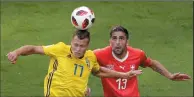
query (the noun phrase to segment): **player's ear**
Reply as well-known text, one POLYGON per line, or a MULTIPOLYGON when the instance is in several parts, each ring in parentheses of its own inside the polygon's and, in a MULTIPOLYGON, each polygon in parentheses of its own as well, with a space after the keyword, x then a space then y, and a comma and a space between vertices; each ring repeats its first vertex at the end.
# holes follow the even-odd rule
POLYGON ((70 42, 71 44, 72 46, 73 44, 73 40, 72 38, 70 42))
POLYGON ((128 39, 127 42, 127 46, 129 46, 130 41, 128 39))
POLYGON ((111 39, 109 39, 109 44, 111 47, 111 39))

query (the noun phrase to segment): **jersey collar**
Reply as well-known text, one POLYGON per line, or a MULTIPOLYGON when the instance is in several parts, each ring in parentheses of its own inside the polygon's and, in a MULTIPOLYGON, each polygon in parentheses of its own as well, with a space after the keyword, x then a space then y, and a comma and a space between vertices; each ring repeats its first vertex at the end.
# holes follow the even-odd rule
POLYGON ((127 53, 124 58, 121 59, 116 56, 113 52, 112 50, 112 54, 115 59, 120 62, 124 62, 128 57, 129 53, 127 50, 127 53))

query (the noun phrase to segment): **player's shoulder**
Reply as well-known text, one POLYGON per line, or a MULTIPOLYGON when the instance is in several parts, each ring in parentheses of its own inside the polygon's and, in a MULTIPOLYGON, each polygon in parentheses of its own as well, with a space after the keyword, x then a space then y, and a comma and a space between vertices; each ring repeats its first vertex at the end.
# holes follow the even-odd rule
POLYGON ((105 54, 109 52, 111 52, 111 46, 107 46, 103 48, 99 48, 92 51, 96 54, 101 54, 101 53, 105 54))
POLYGON ((91 60, 96 60, 96 57, 93 51, 91 50, 87 50, 85 54, 85 56, 91 60))
POLYGON ((111 60, 112 56, 111 52, 112 54, 112 50, 111 46, 108 46, 106 47, 94 50, 94 52, 99 63, 100 61, 102 63, 103 61, 103 63, 109 60, 111 60))
POLYGON ((128 51, 131 52, 139 54, 144 53, 144 51, 143 50, 139 48, 135 48, 131 46, 127 46, 128 51))
POLYGON ((64 48, 70 47, 70 45, 65 44, 67 43, 61 42, 59 42, 55 45, 59 45, 57 46, 64 48))
POLYGON ((65 52, 71 51, 70 50, 70 45, 65 44, 67 43, 61 42, 56 43, 55 45, 59 50, 59 51, 64 53, 65 52))
POLYGON ((55 44, 56 46, 63 47, 67 47, 68 45, 66 43, 62 42, 59 42, 55 44))
POLYGON ((91 50, 87 50, 86 53, 87 55, 94 56, 94 52, 91 50))

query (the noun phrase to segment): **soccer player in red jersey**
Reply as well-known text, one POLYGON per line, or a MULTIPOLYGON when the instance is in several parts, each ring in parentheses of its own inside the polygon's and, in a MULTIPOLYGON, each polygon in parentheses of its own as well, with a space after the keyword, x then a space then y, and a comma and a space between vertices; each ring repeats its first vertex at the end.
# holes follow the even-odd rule
MULTIPOLYGON (((110 30, 110 38, 109 43, 110 41, 110 46, 105 47, 105 48, 94 50, 95 54, 100 65, 109 68, 109 69, 121 72, 126 72, 132 70, 137 70, 140 66, 146 68, 144 67, 149 67, 153 69, 155 71, 159 73, 169 79, 175 81, 184 81, 190 79, 190 78, 191 77, 186 74, 176 73, 173 74, 168 71, 161 63, 156 60, 146 57, 146 56, 145 52, 140 49, 134 48, 128 45, 128 37, 129 37, 127 29, 121 26, 117 26, 110 30)), ((140 97, 139 91, 138 88, 138 81, 136 76, 135 76, 130 79, 125 79, 117 78, 119 79, 111 78, 101 78, 103 88, 105 97, 140 97)))

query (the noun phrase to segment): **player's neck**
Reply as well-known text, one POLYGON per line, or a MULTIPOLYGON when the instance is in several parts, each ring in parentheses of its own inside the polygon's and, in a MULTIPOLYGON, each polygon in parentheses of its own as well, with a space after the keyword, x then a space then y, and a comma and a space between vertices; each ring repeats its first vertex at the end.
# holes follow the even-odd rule
POLYGON ((117 60, 121 62, 125 61, 127 59, 128 55, 129 54, 127 50, 125 50, 122 54, 118 55, 113 52, 112 53, 113 57, 117 60))
POLYGON ((116 57, 120 58, 118 59, 123 59, 127 54, 127 50, 126 50, 120 55, 116 55, 116 57))

